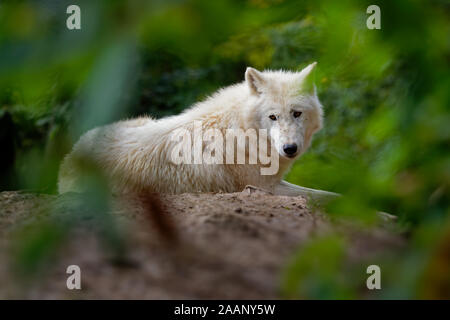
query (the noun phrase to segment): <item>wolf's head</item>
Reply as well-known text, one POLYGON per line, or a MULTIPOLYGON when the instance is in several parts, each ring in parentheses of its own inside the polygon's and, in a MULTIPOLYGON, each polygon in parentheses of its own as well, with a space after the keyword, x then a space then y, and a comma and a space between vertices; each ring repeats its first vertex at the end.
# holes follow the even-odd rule
POLYGON ((252 102, 254 106, 253 111, 260 128, 268 131, 272 141, 281 156, 285 158, 293 158, 297 157, 301 154, 309 147, 313 134, 321 128, 322 124, 322 107, 309 77, 316 64, 315 61, 299 72, 271 71, 267 71, 261 72, 253 68, 247 68, 245 75, 246 82, 250 90, 252 102))

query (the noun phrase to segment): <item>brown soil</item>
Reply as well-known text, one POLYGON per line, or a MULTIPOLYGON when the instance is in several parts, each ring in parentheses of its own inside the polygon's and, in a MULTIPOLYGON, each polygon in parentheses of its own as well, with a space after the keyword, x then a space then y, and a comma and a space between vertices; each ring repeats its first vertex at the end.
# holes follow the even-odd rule
POLYGON ((73 231, 57 257, 39 275, 37 280, 26 282, 17 274, 12 259, 16 231, 34 223, 44 221, 51 214, 41 208, 56 207, 61 219, 77 210, 82 210, 82 202, 74 209, 73 203, 80 202, 80 197, 72 193, 61 196, 39 195, 16 192, 0 192, 0 298, 117 299, 265 299, 280 298, 280 279, 283 269, 291 256, 307 241, 314 237, 331 231, 345 234, 350 239, 347 253, 349 261, 364 259, 382 252, 399 250, 403 247, 404 239, 382 227, 367 229, 330 222, 326 215, 308 210, 305 198, 295 197, 275 196, 253 188, 246 188, 243 192, 228 194, 201 194, 159 195, 160 206, 157 198, 152 198, 150 205, 140 198, 116 199, 113 212, 119 225, 126 235, 126 259, 112 260, 111 255, 93 231, 97 228, 95 220, 88 216, 84 216, 82 223, 73 231), (82 274, 82 290, 67 290, 66 285, 66 267, 72 264, 80 266, 82 274), (160 211, 158 220, 153 219, 155 211, 160 211))

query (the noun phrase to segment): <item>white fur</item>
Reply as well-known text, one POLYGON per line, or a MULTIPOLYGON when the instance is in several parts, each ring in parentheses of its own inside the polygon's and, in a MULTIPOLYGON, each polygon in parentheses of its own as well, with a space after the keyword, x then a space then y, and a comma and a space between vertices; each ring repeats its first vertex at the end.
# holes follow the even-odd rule
POLYGON ((77 160, 87 156, 107 177, 113 192, 152 192, 173 193, 196 192, 239 192, 247 185, 253 185, 269 190, 275 190, 293 161, 308 148, 313 134, 322 127, 322 108, 316 94, 305 89, 305 80, 315 66, 315 62, 299 72, 273 71, 260 72, 252 68, 247 69, 244 82, 221 89, 203 102, 198 103, 181 114, 157 120, 147 117, 124 121, 91 130, 82 136, 61 165, 59 177, 59 192, 82 191, 81 177, 83 172, 77 160), (171 149, 176 143, 169 138, 174 130, 181 128, 192 130, 195 120, 202 121, 204 129, 215 128, 223 131, 230 128, 250 129, 266 129, 273 134, 271 138, 280 154, 279 172, 275 175, 265 176, 260 174, 260 164, 183 164, 177 165, 171 162, 171 149), (294 158, 287 158, 281 147, 287 143, 296 143, 300 149, 294 158), (293 118, 293 110, 302 112, 301 117, 293 118), (277 122, 268 118, 273 114, 277 116, 277 122))

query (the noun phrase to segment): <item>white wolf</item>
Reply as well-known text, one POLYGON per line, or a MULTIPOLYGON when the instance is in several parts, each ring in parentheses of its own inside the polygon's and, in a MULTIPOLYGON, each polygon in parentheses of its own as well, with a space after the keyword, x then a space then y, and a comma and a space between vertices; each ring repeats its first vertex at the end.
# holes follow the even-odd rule
POLYGON ((245 81, 222 89, 204 101, 196 104, 181 114, 157 120, 146 117, 119 122, 92 130, 83 135, 61 165, 59 176, 59 192, 82 191, 81 177, 82 173, 78 159, 88 157, 108 178, 112 191, 117 193, 134 192, 152 192, 173 193, 196 192, 235 192, 242 191, 246 185, 252 185, 272 192, 276 194, 309 196, 318 199, 335 195, 327 192, 305 188, 290 184, 282 180, 283 176, 298 157, 307 150, 313 136, 322 126, 322 107, 315 91, 307 88, 305 83, 317 63, 312 63, 299 72, 275 71, 267 71, 261 72, 249 67, 245 73, 245 81), (177 142, 171 139, 171 134, 178 129, 193 130, 195 122, 202 122, 203 129, 217 129, 223 132, 228 129, 267 129, 269 146, 279 153, 279 171, 273 175, 261 175, 260 170, 264 165, 259 162, 255 164, 238 164, 234 163, 212 164, 174 164, 171 160, 171 151, 177 142))

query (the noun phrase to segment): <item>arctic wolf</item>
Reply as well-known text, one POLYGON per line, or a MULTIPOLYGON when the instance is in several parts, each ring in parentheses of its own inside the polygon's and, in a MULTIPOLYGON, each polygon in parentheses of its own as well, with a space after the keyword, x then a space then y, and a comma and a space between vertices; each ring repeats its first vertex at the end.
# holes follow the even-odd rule
MULTIPOLYGON (((246 185, 252 185, 277 194, 290 195, 305 195, 313 197, 332 194, 324 191, 313 190, 293 185, 281 180, 296 159, 309 148, 313 136, 322 126, 322 106, 314 89, 306 84, 316 63, 312 63, 299 72, 277 71, 259 71, 253 68, 247 68, 244 81, 220 90, 204 101, 196 104, 181 114, 157 120, 147 117, 119 122, 92 130, 83 135, 61 165, 59 176, 59 192, 83 191, 82 178, 83 174, 79 159, 87 158, 107 177, 112 193, 140 192, 157 192, 174 194, 188 192, 235 192, 242 191, 246 185), (251 129, 267 131, 267 142, 272 152, 276 152, 277 170, 273 174, 265 175, 261 174, 261 169, 272 164, 252 163, 176 163, 170 158, 178 142, 171 137, 176 130, 194 131, 194 124, 200 122, 203 130, 212 129, 217 130, 225 135, 225 131, 232 129, 244 131, 251 129)), ((201 148, 208 147, 204 143, 201 148)))

